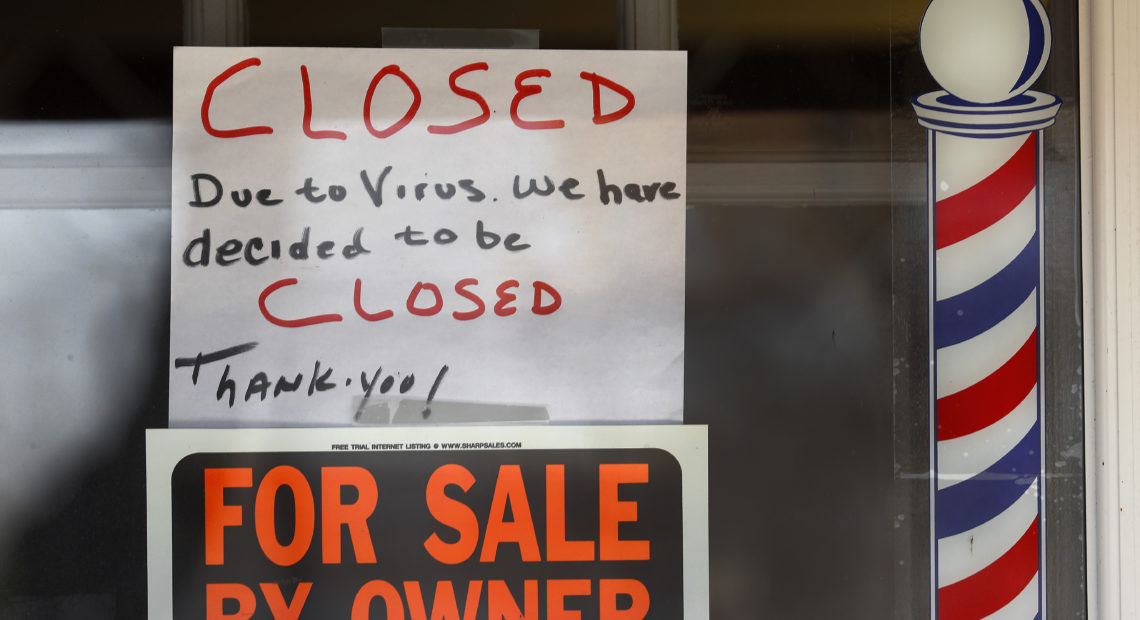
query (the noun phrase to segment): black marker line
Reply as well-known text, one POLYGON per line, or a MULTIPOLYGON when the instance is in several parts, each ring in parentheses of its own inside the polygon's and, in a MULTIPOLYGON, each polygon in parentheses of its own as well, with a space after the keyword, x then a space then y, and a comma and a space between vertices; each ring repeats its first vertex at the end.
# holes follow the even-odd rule
POLYGON ((422 413, 423 419, 429 417, 431 413, 430 405, 443 378, 449 369, 448 365, 444 365, 438 374, 429 392, 426 402, 426 406, 422 413))
POLYGON ((192 358, 176 358, 174 364, 175 368, 180 368, 189 366, 193 366, 192 382, 196 385, 198 377, 200 366, 232 357, 252 350, 259 345, 256 341, 247 343, 205 354, 200 353, 192 358))
POLYGON ((359 422, 360 419, 369 400, 374 387, 379 380, 380 375, 382 371, 382 366, 377 368, 371 382, 368 381, 365 373, 361 371, 361 381, 364 390, 364 394, 353 417, 355 422, 359 422))

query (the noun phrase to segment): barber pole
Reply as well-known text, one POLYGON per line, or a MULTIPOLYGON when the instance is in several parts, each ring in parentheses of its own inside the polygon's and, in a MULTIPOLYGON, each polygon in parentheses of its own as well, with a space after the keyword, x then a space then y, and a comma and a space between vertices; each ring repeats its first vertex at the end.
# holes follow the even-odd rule
POLYGON ((1042 130, 1053 123, 1061 103, 1054 95, 1027 90, 1044 70, 1051 38, 1047 16, 1038 0, 932 0, 921 27, 921 48, 928 70, 944 89, 918 96, 912 102, 921 125, 928 130, 928 202, 930 210, 931 465, 932 616, 945 620, 992 618, 1032 620, 1045 617, 1045 527, 1043 357, 1042 130))

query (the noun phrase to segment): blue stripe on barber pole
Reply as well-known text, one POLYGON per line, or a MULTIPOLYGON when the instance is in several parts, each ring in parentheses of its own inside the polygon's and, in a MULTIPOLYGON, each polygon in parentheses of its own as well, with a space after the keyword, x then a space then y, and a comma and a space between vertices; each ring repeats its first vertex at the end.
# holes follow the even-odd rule
POLYGON ((937 491, 938 518, 935 525, 937 538, 945 538, 973 528, 992 519, 1010 507, 1037 478, 1040 460, 1039 448, 1040 440, 1038 427, 1036 423, 1011 451, 987 469, 962 482, 937 491))
POLYGON ((1038 268, 1038 236, 1035 234, 1015 258, 993 277, 972 289, 934 303, 935 348, 942 348, 966 341, 990 329, 1019 307, 1037 286, 1038 268))

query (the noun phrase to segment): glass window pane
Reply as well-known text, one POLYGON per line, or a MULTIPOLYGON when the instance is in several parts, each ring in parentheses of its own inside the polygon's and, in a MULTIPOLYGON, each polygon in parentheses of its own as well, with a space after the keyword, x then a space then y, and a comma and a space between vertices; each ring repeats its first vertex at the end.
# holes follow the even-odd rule
MULTIPOLYGON (((143 429, 166 426, 169 323, 169 225, 171 46, 201 40, 271 46, 383 46, 385 29, 522 29, 536 32, 545 49, 616 49, 628 44, 631 9, 649 7, 675 21, 680 48, 689 52, 685 419, 710 426, 711 610, 712 618, 916 618, 930 615, 930 235, 927 196, 928 136, 915 117, 910 98, 939 88, 922 63, 918 35, 926 0, 660 1, 370 3, 338 0, 317 4, 292 1, 67 2, 20 4, 0 28, 0 303, 10 326, 0 332, 0 394, 0 617, 143 617, 146 600, 143 429)), ((1065 101, 1056 124, 1043 133, 1046 456, 1046 571, 1049 614, 1061 618, 1085 618, 1084 494, 1077 104, 1076 6, 1049 1, 1054 51, 1037 88, 1065 101)))

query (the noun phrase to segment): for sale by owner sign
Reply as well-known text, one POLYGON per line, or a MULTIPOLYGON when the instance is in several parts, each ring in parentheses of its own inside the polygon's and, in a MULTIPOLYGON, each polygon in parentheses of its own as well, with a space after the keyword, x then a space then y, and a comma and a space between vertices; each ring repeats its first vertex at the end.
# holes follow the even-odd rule
POLYGON ((619 427, 494 427, 382 429, 154 430, 148 432, 148 531, 151 617, 184 619, 319 618, 385 619, 490 618, 639 620, 707 617, 707 438, 705 426, 619 427))

